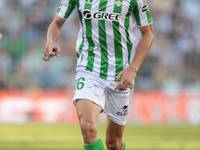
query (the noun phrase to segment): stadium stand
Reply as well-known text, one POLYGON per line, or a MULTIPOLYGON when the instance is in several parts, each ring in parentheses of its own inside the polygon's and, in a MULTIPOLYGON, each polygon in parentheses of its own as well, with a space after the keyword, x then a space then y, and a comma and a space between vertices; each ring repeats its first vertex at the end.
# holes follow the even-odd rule
MULTIPOLYGON (((62 34, 58 43, 61 47, 62 51, 59 59, 55 58, 48 62, 44 62, 41 57, 46 43, 46 34, 47 28, 55 15, 56 9, 61 0, 0 0, 0 32, 3 33, 4 37, 0 43, 0 89, 66 89, 64 88, 73 89, 74 87, 74 78, 76 61, 75 52, 75 47, 76 37, 79 27, 77 11, 68 19, 63 28, 62 34)), ((143 63, 137 75, 136 84, 136 89, 143 90, 188 90, 200 89, 200 18, 200 5, 200 1, 196 0, 148 0, 154 21, 153 28, 154 26, 155 38, 154 43, 147 57, 143 63)))

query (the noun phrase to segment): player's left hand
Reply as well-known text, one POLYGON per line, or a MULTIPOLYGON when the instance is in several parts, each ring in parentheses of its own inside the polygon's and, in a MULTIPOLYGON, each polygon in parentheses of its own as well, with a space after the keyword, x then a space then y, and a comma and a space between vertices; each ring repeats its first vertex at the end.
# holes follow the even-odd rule
POLYGON ((124 91, 128 89, 126 88, 130 88, 130 89, 134 88, 135 84, 134 83, 134 78, 136 73, 129 65, 129 67, 121 71, 115 78, 118 79, 121 77, 123 78, 121 80, 115 88, 115 90, 124 91))

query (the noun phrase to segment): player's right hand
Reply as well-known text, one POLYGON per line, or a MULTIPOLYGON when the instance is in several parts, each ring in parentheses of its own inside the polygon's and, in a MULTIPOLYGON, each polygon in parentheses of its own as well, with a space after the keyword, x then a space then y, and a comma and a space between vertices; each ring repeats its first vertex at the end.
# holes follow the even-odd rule
POLYGON ((60 47, 54 44, 47 44, 46 48, 43 53, 42 59, 46 61, 47 61, 51 60, 49 59, 55 56, 59 57, 60 53, 60 47))

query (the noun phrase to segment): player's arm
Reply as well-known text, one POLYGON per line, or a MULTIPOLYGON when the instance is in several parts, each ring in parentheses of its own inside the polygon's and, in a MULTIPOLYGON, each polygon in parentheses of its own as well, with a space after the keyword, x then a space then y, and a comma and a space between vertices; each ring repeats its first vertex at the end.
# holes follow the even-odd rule
POLYGON ((56 15, 54 19, 50 25, 48 29, 47 36, 47 43, 46 48, 43 53, 42 59, 46 61, 49 61, 51 57, 56 56, 58 57, 60 53, 60 47, 56 45, 56 41, 57 42, 59 38, 61 33, 62 27, 65 21, 66 20, 62 18, 57 15, 56 15))
POLYGON ((123 91, 127 89, 128 88, 132 88, 135 86, 133 82, 134 82, 134 77, 143 61, 147 55, 153 42, 153 35, 154 37, 152 25, 147 25, 149 26, 141 27, 139 28, 142 35, 141 39, 136 49, 136 53, 129 67, 120 72, 116 77, 118 80, 121 76, 122 78, 121 80, 115 89, 115 90, 119 89, 117 90, 123 91))
POLYGON ((134 57, 132 61, 130 66, 133 70, 136 73, 144 60, 148 53, 152 45, 154 36, 153 31, 152 25, 150 25, 143 27, 139 27, 140 31, 142 35, 142 37, 137 47, 135 56, 134 57))

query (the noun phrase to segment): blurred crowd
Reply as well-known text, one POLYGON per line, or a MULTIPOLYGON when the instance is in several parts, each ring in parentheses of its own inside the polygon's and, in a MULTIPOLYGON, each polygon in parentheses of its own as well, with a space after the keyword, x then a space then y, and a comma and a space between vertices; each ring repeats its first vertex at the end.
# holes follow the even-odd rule
MULTIPOLYGON (((48 62, 42 61, 42 54, 46 45, 46 33, 49 25, 56 13, 57 7, 59 6, 60 0, 0 0, 0 31, 4 36, 0 44, 0 89, 56 89, 63 89, 64 88, 73 89, 75 84, 74 78, 76 62, 75 51, 76 36, 78 32, 79 26, 77 11, 75 10, 66 22, 63 28, 62 34, 58 44, 61 48, 61 54, 59 58, 54 58, 48 62)), ((140 68, 136 78, 136 89, 145 90, 175 90, 190 89, 188 90, 200 89, 200 4, 200 0, 148 0, 151 11, 154 21, 153 25, 154 31, 154 43, 147 57, 140 68)))

